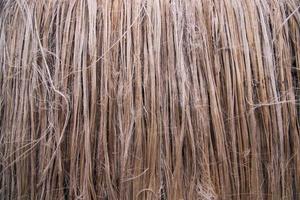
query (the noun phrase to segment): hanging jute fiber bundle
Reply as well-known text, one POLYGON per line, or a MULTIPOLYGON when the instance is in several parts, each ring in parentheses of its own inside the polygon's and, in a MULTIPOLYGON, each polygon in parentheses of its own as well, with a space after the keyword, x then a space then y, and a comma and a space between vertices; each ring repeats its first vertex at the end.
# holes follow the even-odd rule
POLYGON ((123 200, 140 199, 177 200, 209 200, 280 199, 295 200, 300 199, 300 6, 300 0, 0 0, 0 199, 7 200, 57 200, 94 199, 123 200))

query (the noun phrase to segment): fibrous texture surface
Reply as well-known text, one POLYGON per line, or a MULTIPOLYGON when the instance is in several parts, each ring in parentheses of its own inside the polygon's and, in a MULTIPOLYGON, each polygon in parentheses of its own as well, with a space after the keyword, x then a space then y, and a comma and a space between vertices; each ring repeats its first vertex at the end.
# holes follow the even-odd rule
POLYGON ((181 199, 300 199, 300 129, 299 125, 300 49, 300 0, 1 0, 0 6, 0 199, 168 199, 172 200, 181 199))

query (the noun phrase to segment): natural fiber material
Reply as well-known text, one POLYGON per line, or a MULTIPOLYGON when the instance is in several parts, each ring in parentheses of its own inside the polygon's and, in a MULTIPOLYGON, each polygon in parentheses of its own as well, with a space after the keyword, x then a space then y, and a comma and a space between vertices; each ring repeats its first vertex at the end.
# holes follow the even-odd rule
POLYGON ((300 0, 1 0, 0 5, 0 142, 0 199, 167 199, 171 200, 184 199, 300 199, 300 129, 299 125, 300 49, 300 0))

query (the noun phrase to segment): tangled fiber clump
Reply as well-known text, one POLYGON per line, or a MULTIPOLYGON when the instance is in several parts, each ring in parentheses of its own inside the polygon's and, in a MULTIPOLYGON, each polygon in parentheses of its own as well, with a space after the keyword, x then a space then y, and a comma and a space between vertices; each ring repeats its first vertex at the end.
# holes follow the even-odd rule
POLYGON ((300 120, 299 116, 300 60, 300 0, 96 0, 1 0, 0 6, 0 199, 207 199, 300 199, 300 120))

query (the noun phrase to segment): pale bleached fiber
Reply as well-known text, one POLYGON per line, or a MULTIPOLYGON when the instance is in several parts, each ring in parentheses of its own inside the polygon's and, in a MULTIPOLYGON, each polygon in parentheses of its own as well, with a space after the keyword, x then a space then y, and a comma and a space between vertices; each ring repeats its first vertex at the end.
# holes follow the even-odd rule
POLYGON ((300 199, 300 98, 300 0, 0 0, 0 199, 153 199, 170 200, 185 199, 189 200, 246 199, 300 199))

